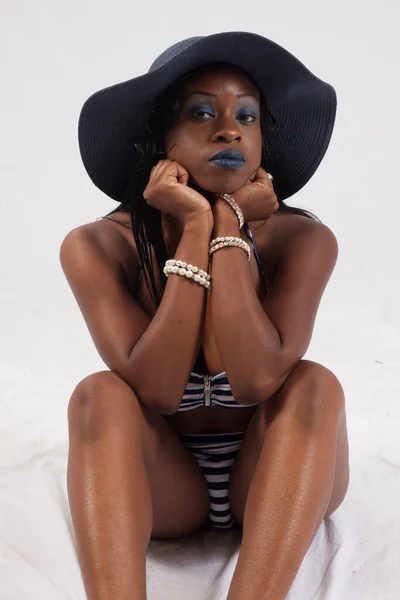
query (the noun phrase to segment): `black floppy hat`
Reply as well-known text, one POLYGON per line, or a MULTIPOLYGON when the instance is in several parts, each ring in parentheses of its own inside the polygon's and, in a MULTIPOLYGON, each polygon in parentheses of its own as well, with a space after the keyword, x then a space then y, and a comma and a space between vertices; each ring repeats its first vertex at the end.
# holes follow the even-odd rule
POLYGON ((181 76, 200 66, 215 62, 226 62, 237 66, 250 75, 258 85, 268 109, 276 119, 274 130, 268 137, 268 146, 274 158, 274 165, 271 171, 274 178, 274 188, 282 200, 291 196, 303 187, 315 172, 326 152, 331 138, 336 114, 336 94, 333 87, 315 76, 294 56, 278 44, 260 35, 247 32, 226 32, 205 36, 192 37, 174 44, 157 57, 150 67, 148 73, 103 89, 90 96, 84 104, 79 117, 78 134, 81 157, 89 176, 95 185, 114 200, 121 201, 127 184, 135 135, 148 108, 148 99, 168 87, 181 76))

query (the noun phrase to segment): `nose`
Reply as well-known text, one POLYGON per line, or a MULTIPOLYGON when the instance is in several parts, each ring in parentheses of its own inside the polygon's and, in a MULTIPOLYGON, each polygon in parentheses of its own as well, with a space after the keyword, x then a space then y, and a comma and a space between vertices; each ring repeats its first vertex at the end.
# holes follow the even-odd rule
POLYGON ((239 126, 235 118, 228 115, 222 115, 215 119, 214 126, 214 131, 212 137, 212 141, 217 142, 227 142, 240 141, 242 136, 239 126))

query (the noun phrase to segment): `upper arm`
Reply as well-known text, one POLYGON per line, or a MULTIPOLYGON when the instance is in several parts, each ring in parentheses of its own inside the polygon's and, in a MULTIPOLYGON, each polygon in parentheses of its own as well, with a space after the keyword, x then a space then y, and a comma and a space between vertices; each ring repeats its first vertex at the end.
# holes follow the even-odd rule
MULTIPOLYGON (((60 250, 60 262, 65 275, 81 311, 99 355, 110 369, 117 372, 130 384, 130 375, 127 368, 128 360, 132 350, 147 328, 150 322, 149 318, 129 291, 125 282, 124 270, 119 260, 109 252, 106 252, 96 237, 80 228, 71 231, 63 240, 60 250)), ((135 256, 138 268, 138 260, 135 256)))
POLYGON ((277 331, 281 343, 280 354, 280 378, 289 372, 304 355, 309 345, 311 338, 317 312, 323 293, 336 263, 338 254, 338 247, 336 238, 330 229, 325 225, 312 221, 289 239, 276 267, 274 279, 264 300, 262 306, 277 331))

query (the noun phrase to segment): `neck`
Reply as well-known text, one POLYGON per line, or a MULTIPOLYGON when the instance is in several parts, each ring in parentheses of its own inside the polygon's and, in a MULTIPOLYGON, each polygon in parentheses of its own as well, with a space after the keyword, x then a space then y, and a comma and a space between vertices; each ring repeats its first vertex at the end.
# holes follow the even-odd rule
POLYGON ((215 199, 214 193, 204 189, 198 186, 194 182, 190 181, 190 187, 196 191, 204 197, 211 205, 214 203, 215 199))

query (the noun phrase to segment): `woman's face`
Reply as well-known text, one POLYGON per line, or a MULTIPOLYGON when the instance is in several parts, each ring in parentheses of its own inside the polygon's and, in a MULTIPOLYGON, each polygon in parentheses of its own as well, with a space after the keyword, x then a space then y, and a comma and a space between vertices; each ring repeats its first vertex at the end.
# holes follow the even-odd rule
POLYGON ((245 185, 248 179, 255 173, 261 162, 262 143, 260 121, 260 96, 256 87, 241 70, 224 66, 203 71, 187 82, 181 90, 181 108, 178 122, 165 138, 167 158, 179 162, 190 172, 189 182, 208 192, 233 193, 245 185), (241 152, 244 160, 234 161, 227 159, 218 162, 209 160, 216 154, 226 150, 235 150, 241 152))

